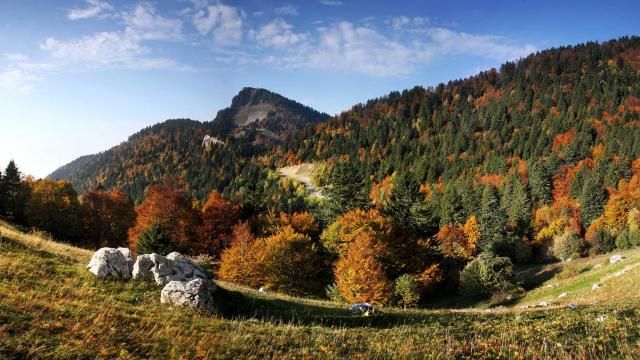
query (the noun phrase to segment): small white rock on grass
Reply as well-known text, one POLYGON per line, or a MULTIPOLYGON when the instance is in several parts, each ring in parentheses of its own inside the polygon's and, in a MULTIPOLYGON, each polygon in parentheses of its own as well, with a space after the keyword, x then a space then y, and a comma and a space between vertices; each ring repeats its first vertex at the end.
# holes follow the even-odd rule
POLYGON ((609 260, 610 264, 614 264, 625 259, 625 257, 619 254, 618 254, 611 256, 609 260))
POLYGON ((577 309, 577 305, 572 303, 571 303, 567 305, 567 308, 572 309, 577 309))
POLYGON ((597 322, 604 322, 606 320, 607 316, 605 315, 599 315, 596 319, 597 322))
POLYGON ((568 292, 565 292, 561 293, 558 297, 558 298, 562 298, 567 296, 568 294, 568 292))
POLYGON ((601 285, 596 283, 597 284, 593 284, 592 286, 592 290, 596 290, 601 288, 601 285))

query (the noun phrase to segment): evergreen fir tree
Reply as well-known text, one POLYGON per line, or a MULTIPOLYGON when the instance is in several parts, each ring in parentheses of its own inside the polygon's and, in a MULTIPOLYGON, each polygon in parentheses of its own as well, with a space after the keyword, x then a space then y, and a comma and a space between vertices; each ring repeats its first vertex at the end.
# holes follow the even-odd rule
POLYGON ((503 235, 506 225, 506 215, 500 205, 497 190, 491 185, 486 185, 482 194, 481 208, 480 217, 479 215, 481 233, 480 240, 480 250, 491 250, 493 243, 499 241, 503 235))
POLYGON ((146 254, 156 253, 164 256, 172 252, 173 248, 171 245, 171 240, 168 233, 163 228, 160 222, 154 221, 149 227, 138 236, 136 244, 136 251, 139 255, 146 254))
POLYGON ((415 224, 411 209, 418 198, 418 184, 410 175, 402 173, 395 178, 393 184, 393 189, 386 208, 385 212, 392 220, 395 226, 398 227, 404 231, 411 231, 415 230, 415 224))
POLYGON ((4 198, 4 211, 6 216, 13 221, 17 223, 24 224, 25 220, 24 212, 27 199, 27 187, 22 183, 21 174, 17 166, 13 160, 11 160, 6 168, 5 173, 2 179, 4 198))
POLYGON ((331 180, 331 186, 325 189, 327 200, 327 204, 331 214, 329 215, 334 219, 338 216, 346 212, 357 209, 366 207, 368 203, 368 190, 367 185, 358 170, 355 163, 349 161, 342 164, 336 164, 331 180))
POLYGON ((606 194, 600 184, 593 177, 589 177, 585 180, 579 200, 581 206, 582 220, 584 227, 588 227, 592 221, 599 217, 603 211, 603 207, 606 201, 606 194))
POLYGON ((551 191, 552 187, 551 182, 551 178, 543 161, 536 161, 531 167, 529 173, 529 184, 531 191, 531 195, 534 205, 537 207, 550 203, 551 199, 551 191))

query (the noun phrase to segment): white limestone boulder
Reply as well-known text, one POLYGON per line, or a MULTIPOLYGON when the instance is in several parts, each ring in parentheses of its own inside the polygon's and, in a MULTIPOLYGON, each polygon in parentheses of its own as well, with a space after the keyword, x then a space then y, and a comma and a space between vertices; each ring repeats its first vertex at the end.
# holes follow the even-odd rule
POLYGON ((206 280, 197 278, 189 281, 169 281, 161 291, 161 303, 175 306, 193 308, 198 309, 206 313, 212 313, 214 308, 213 294, 216 288, 206 280))
POLYGON ((166 257, 155 253, 139 255, 133 267, 132 276, 133 280, 149 281, 154 282, 158 285, 164 285, 171 281, 187 281, 199 278, 199 279, 208 280, 207 276, 201 268, 190 260, 178 253, 173 252, 166 257))
POLYGON ((94 253, 87 267, 91 273, 102 279, 125 280, 131 279, 134 262, 134 259, 129 249, 125 248, 109 248, 105 247, 98 250, 94 253))
POLYGON ((625 259, 624 256, 620 255, 621 254, 617 254, 612 256, 611 256, 609 260, 610 264, 614 264, 618 262, 623 261, 625 259))

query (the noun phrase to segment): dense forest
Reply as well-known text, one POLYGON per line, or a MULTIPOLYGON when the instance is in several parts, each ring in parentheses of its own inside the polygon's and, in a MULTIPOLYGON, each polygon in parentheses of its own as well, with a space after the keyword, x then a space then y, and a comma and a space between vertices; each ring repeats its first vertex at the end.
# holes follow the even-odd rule
POLYGON ((626 37, 600 44, 592 43, 543 51, 465 79, 433 87, 394 92, 325 120, 323 115, 271 93, 258 103, 270 115, 245 127, 247 104, 255 103, 256 90, 242 91, 210 124, 176 119, 145 129, 114 149, 63 167, 51 177, 68 179, 82 193, 104 189, 120 189, 135 200, 137 217, 123 242, 146 249, 177 249, 189 253, 207 253, 220 258, 219 278, 256 287, 266 285, 276 290, 302 295, 325 295, 345 301, 367 301, 384 304, 398 298, 406 304, 440 291, 475 295, 517 295, 518 285, 511 282, 512 264, 561 260, 640 245, 640 37, 626 37), (323 188, 324 198, 306 198, 304 187, 292 180, 280 178, 275 168, 305 162, 317 164, 313 180, 323 188), (202 146, 204 135, 214 135, 225 144, 202 146), (297 119, 284 123, 294 112, 297 119))

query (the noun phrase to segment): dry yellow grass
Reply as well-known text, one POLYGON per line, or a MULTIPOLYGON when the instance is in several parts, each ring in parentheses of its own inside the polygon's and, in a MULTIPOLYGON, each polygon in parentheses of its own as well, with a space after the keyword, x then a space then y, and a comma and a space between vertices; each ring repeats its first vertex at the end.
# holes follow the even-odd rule
POLYGON ((275 294, 262 294, 242 287, 221 283, 216 296, 217 313, 210 317, 189 310, 168 308, 159 304, 159 289, 151 284, 98 280, 84 268, 91 252, 50 241, 35 234, 25 234, 4 224, 0 228, 3 235, 0 241, 0 358, 74 359, 79 358, 168 358, 191 359, 224 358, 440 358, 634 358, 639 351, 640 331, 636 299, 626 300, 573 310, 563 309, 524 312, 507 310, 490 313, 471 311, 385 309, 380 317, 354 317, 341 305, 325 301, 301 299, 275 294), (596 322, 596 316, 607 315, 606 321, 596 322))

